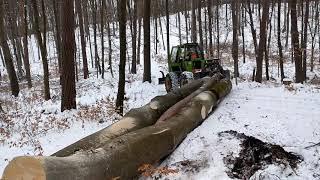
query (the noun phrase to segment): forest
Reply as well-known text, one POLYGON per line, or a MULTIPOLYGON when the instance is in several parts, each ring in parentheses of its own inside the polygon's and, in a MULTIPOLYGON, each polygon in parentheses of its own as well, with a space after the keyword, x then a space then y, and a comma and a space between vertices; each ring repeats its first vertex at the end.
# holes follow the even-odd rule
MULTIPOLYGON (((123 179, 141 179, 319 179, 320 142, 319 123, 320 93, 320 2, 315 0, 43 0, 0 0, 0 175, 16 156, 39 156, 46 160, 47 156, 65 157, 57 154, 73 143, 100 132, 107 128, 129 128, 134 125, 140 128, 119 135, 120 139, 133 147, 127 151, 139 151, 147 159, 142 152, 149 152, 137 145, 141 134, 153 132, 151 126, 162 132, 158 121, 177 118, 181 128, 172 131, 174 148, 152 163, 146 162, 132 171, 123 165, 123 179), (217 79, 217 74, 209 72, 211 81, 202 77, 197 79, 197 68, 184 65, 178 53, 185 53, 183 58, 187 58, 185 47, 197 45, 198 60, 203 61, 200 68, 203 73, 209 62, 219 62, 218 66, 230 75, 217 79), (178 115, 184 115, 191 119, 196 112, 195 97, 204 92, 212 91, 217 99, 207 108, 205 118, 200 107, 201 122, 189 128, 189 119, 184 123, 178 115), (147 105, 161 107, 155 115, 144 109, 147 105), (174 114, 166 118, 159 116, 173 108, 174 114), (195 111, 192 115, 186 116, 188 107, 195 111), (261 155, 248 154, 256 148, 261 155)), ((91 151, 106 150, 107 142, 120 148, 113 134, 105 140, 91 140, 101 145, 90 143, 91 151)), ((165 143, 151 140, 146 138, 144 145, 165 149, 165 143)), ((61 176, 72 179, 68 170, 75 168, 71 166, 61 170, 61 176)), ((101 177, 79 173, 79 179, 100 179, 101 177)), ((118 162, 125 164, 133 163, 131 155, 123 159, 119 156, 118 162)), ((75 156, 84 152, 89 151, 81 146, 81 151, 74 149, 75 156)), ((109 159, 104 163, 116 164, 112 168, 119 169, 120 165, 109 159)), ((110 149, 110 154, 119 152, 110 149)), ((112 175, 103 178, 118 178, 112 175)), ((163 135, 165 140, 170 135, 163 135)))

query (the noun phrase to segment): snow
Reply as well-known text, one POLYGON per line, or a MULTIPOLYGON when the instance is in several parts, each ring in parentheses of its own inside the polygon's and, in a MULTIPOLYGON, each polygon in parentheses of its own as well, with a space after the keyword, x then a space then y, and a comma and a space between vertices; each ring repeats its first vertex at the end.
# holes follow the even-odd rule
MULTIPOLYGON (((272 38, 271 46, 270 69, 271 81, 260 84, 251 81, 253 69, 256 67, 253 54, 253 46, 250 27, 245 26, 245 41, 247 50, 246 63, 242 63, 242 57, 239 53, 240 76, 237 86, 234 82, 232 91, 221 103, 206 121, 192 132, 186 138, 180 145, 161 165, 179 169, 179 173, 162 176, 162 179, 229 179, 223 158, 230 154, 238 155, 241 149, 240 145, 241 141, 231 136, 219 136, 217 133, 228 130, 234 130, 267 142, 280 145, 286 150, 296 153, 302 156, 305 160, 294 170, 276 165, 271 165, 257 172, 251 179, 320 179, 320 172, 320 146, 306 148, 320 141, 320 119, 320 91, 319 84, 292 84, 287 86, 281 85, 279 76, 278 67, 276 39, 272 38), (179 162, 188 160, 194 165, 186 170, 182 168, 179 162)), ((119 53, 119 39, 115 34, 112 38, 114 51, 112 55, 113 61, 114 78, 107 69, 104 78, 96 77, 95 69, 90 66, 90 78, 86 80, 82 79, 81 72, 77 87, 77 110, 60 112, 60 89, 54 44, 52 38, 48 42, 48 56, 50 60, 50 89, 52 97, 51 101, 44 101, 42 93, 42 77, 43 73, 41 61, 39 60, 35 37, 31 35, 29 46, 31 69, 34 87, 29 90, 23 87, 18 98, 10 97, 8 89, 8 82, 4 79, 0 79, 0 100, 7 114, 0 114, 0 176, 10 160, 15 156, 28 155, 49 155, 66 146, 119 120, 120 116, 115 112, 114 105, 117 93, 119 53)), ((160 71, 167 72, 166 55, 166 50, 162 45, 161 34, 158 38, 159 53, 155 55, 155 51, 152 47, 152 83, 142 83, 143 69, 143 46, 141 46, 141 65, 137 66, 137 75, 126 73, 126 92, 125 111, 142 106, 151 100, 154 96, 165 94, 164 85, 157 85, 157 78, 162 76, 160 71)), ((229 12, 229 24, 226 24, 225 18, 221 17, 220 34, 222 65, 233 71, 230 46, 232 39, 231 21, 229 12)), ((290 61, 290 49, 285 49, 285 74, 287 79, 294 80, 294 65, 290 61)), ((178 31, 175 21, 175 15, 171 15, 170 28, 171 26, 170 41, 171 46, 179 44, 178 31)), ((319 65, 316 61, 315 72, 308 71, 307 75, 310 79, 320 76, 319 65)), ((128 26, 128 54, 131 54, 131 44, 130 31, 128 26)), ((186 42, 184 21, 182 19, 182 43, 186 42)), ((2 76, 7 74, 0 61, 0 71, 2 76)), ((89 64, 91 63, 90 50, 88 45, 87 50, 89 64)), ((126 72, 129 72, 130 58, 128 58, 126 72)), ((220 14, 224 14, 225 7, 221 7, 220 14)), ((151 28, 152 42, 155 29, 151 28)), ((258 23, 255 23, 258 35, 259 31, 258 23)), ((161 28, 165 29, 164 17, 161 28)), ((319 52, 315 52, 315 58, 319 57, 319 52)), ((108 47, 108 43, 105 39, 105 47, 108 47)), ((162 34, 166 38, 166 31, 162 34)), ((239 41, 240 48, 243 42, 239 41)), ((258 22, 254 15, 254 21, 258 22)), ((98 38, 98 48, 100 42, 98 38)))
POLYGON ((295 173, 292 169, 282 169, 273 165, 264 170, 257 172, 256 175, 263 174, 275 174, 286 179, 313 179, 317 172, 319 172, 318 161, 314 156, 320 158, 319 152, 320 147, 305 149, 309 145, 319 142, 320 136, 319 130, 320 126, 318 119, 320 114, 318 110, 320 106, 320 91, 312 87, 297 85, 294 86, 295 90, 289 91, 285 86, 272 84, 273 83, 260 84, 249 82, 243 82, 235 86, 231 92, 221 103, 209 118, 200 126, 194 130, 162 165, 167 165, 171 168, 175 168, 171 165, 180 161, 205 159, 209 165, 202 168, 200 172, 186 175, 186 173, 170 175, 170 179, 185 179, 186 176, 192 179, 229 179, 226 173, 226 168, 222 158, 231 153, 235 155, 239 154, 239 140, 234 139, 234 137, 220 137, 217 133, 229 130, 234 130, 270 143, 281 145, 285 150, 293 152, 303 156, 304 160, 295 173), (291 173, 291 177, 287 175, 291 173))

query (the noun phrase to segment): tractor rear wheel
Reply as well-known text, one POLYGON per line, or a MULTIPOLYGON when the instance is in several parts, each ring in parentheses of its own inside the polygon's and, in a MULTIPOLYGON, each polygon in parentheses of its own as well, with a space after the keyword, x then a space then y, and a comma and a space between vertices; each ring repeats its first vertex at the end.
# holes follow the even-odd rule
POLYGON ((178 88, 179 88, 179 79, 176 73, 171 72, 167 74, 165 80, 165 88, 167 92, 169 92, 178 88))
POLYGON ((193 80, 194 80, 194 77, 192 72, 188 72, 186 71, 182 73, 180 77, 180 87, 181 87, 189 83, 193 80))

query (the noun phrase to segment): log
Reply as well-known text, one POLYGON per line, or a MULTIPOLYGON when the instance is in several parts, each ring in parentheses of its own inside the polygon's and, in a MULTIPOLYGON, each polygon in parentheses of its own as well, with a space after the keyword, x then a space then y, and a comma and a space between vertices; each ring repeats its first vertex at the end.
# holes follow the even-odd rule
POLYGON ((152 99, 149 103, 142 107, 133 109, 126 113, 122 119, 115 123, 105 128, 82 139, 60 150, 51 156, 64 157, 73 154, 78 151, 85 151, 91 149, 95 149, 101 146, 110 140, 117 137, 132 131, 146 127, 154 124, 157 120, 165 111, 178 102, 199 88, 206 82, 210 79, 204 78, 193 82, 181 88, 162 96, 158 96, 152 99))
POLYGON ((231 81, 221 81, 208 91, 203 92, 196 97, 165 123, 160 123, 134 131, 111 140, 106 144, 95 150, 78 152, 68 157, 42 157, 38 156, 28 157, 20 157, 14 158, 4 170, 3 179, 7 179, 14 180, 18 179, 53 180, 60 179, 71 180, 75 179, 79 180, 90 179, 101 180, 117 178, 118 179, 132 179, 138 175, 138 168, 144 164, 152 164, 157 162, 171 153, 182 141, 187 135, 191 131, 199 125, 209 114, 219 101, 219 99, 214 92, 222 92, 221 96, 230 92, 231 88, 231 81), (218 89, 223 89, 219 86, 225 87, 223 91, 218 89))
POLYGON ((216 74, 212 77, 204 84, 197 90, 192 93, 188 96, 171 107, 164 113, 161 116, 157 121, 156 123, 160 123, 163 122, 174 115, 175 114, 183 107, 189 102, 191 101, 191 99, 203 92, 207 90, 208 90, 208 88, 213 86, 213 84, 217 83, 222 78, 222 74, 218 73, 219 74, 216 74))

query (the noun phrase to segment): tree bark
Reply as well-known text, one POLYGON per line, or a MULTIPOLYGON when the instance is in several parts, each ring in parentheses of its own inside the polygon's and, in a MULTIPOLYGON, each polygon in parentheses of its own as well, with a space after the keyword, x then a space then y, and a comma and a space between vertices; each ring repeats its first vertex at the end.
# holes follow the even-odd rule
POLYGON ((62 84, 62 92, 61 111, 73 109, 77 108, 76 107, 76 98, 75 75, 75 44, 74 23, 75 25, 74 19, 73 4, 73 0, 64 0, 63 3, 63 32, 62 36, 63 44, 63 50, 62 71, 62 75, 63 79, 62 84))
POLYGON ((297 0, 291 0, 289 2, 291 10, 291 31, 292 41, 294 52, 295 70, 295 75, 296 77, 295 82, 298 83, 303 83, 303 79, 302 62, 301 51, 299 43, 299 33, 297 25, 297 13, 296 8, 297 0))
POLYGON ((234 62, 234 75, 235 77, 239 77, 238 59, 238 14, 239 14, 237 6, 238 6, 238 0, 233 0, 231 5, 232 7, 232 20, 233 26, 232 24, 233 30, 233 36, 232 51, 232 55, 234 62))
POLYGON ((127 179, 132 179, 138 175, 138 168, 144 164, 154 164, 171 153, 183 140, 191 131, 204 121, 225 95, 229 93, 231 89, 231 81, 222 81, 217 84, 195 97, 187 106, 180 110, 178 114, 171 118, 167 122, 148 127, 129 133, 110 141, 99 148, 89 151, 80 152, 71 156, 65 157, 17 157, 11 161, 4 171, 3 179, 22 179, 25 177, 30 177, 30 179, 67 179, 97 179, 95 180, 116 178, 127 179), (222 93, 217 96, 215 92, 222 93))
POLYGON ((109 68, 107 69, 110 69, 111 76, 114 77, 113 73, 112 60, 112 46, 111 33, 110 24, 110 20, 108 20, 107 27, 108 39, 109 53, 108 51, 109 55, 109 68))
POLYGON ((58 64, 60 76, 60 85, 62 82, 62 72, 61 74, 62 59, 61 38, 60 29, 61 31, 60 26, 60 7, 61 7, 60 4, 61 3, 60 0, 52 0, 53 6, 54 15, 55 21, 55 29, 56 31, 55 40, 57 55, 58 60, 58 64))
POLYGON ((198 15, 199 31, 199 44, 202 50, 204 45, 203 41, 203 37, 202 22, 202 10, 201 12, 202 5, 202 1, 200 0, 198 2, 198 15))
MULTIPOLYGON (((41 54, 43 67, 44 71, 44 92, 45 100, 49 100, 50 98, 49 79, 49 71, 47 55, 47 51, 45 43, 45 40, 42 38, 39 23, 39 13, 38 9, 37 0, 32 0, 33 9, 34 17, 34 26, 36 33, 36 39, 37 39, 41 54)), ((44 33, 46 33, 45 31, 44 33)))
POLYGON ((86 50, 86 42, 84 32, 85 34, 84 29, 83 15, 82 10, 82 0, 79 0, 75 2, 76 8, 78 13, 79 25, 80 32, 81 44, 81 48, 83 63, 83 73, 84 79, 87 79, 89 77, 88 64, 86 50))
POLYGON ((157 121, 157 123, 160 123, 165 121, 171 117, 173 116, 189 102, 191 101, 191 99, 203 92, 208 90, 209 87, 211 87, 218 82, 222 78, 221 74, 217 74, 212 77, 202 86, 197 90, 192 93, 188 96, 174 105, 161 115, 161 116, 157 121))
MULTIPOLYGON (((151 1, 146 0, 145 2, 144 0, 144 16, 143 20, 144 34, 144 67, 143 82, 145 82, 147 81, 151 83, 151 64, 150 45, 150 21, 151 1)), ((167 26, 169 25, 168 23, 167 26)))
POLYGON ((118 90, 116 104, 117 109, 122 116, 123 112, 123 104, 125 92, 125 76, 126 56, 126 0, 120 0, 119 4, 119 11, 118 9, 119 17, 119 23, 120 49, 120 58, 119 73, 118 90))
POLYGON ((260 25, 260 39, 258 51, 258 55, 256 59, 257 68, 256 72, 255 81, 261 83, 262 81, 262 72, 263 56, 266 49, 266 44, 267 28, 267 24, 269 12, 269 0, 264 0, 263 3, 263 8, 262 19, 260 25))
POLYGON ((104 50, 105 52, 104 39, 104 27, 105 23, 104 16, 105 16, 104 12, 106 8, 105 9, 106 4, 105 6, 105 0, 100 0, 101 4, 100 11, 100 17, 101 23, 100 23, 101 43, 101 75, 102 79, 104 79, 105 67, 105 54, 104 50))
POLYGON ((209 40, 209 56, 212 57, 213 55, 213 45, 212 30, 213 26, 212 28, 212 4, 211 0, 207 0, 207 4, 208 16, 208 24, 209 40))
POLYGON ((197 4, 196 0, 192 0, 191 5, 192 5, 191 10, 192 8, 191 13, 191 35, 192 39, 191 37, 191 42, 196 43, 197 43, 197 30, 196 15, 196 5, 197 7, 196 2, 197 4))
POLYGON ((250 26, 253 40, 255 52, 255 56, 259 55, 258 54, 258 50, 256 30, 254 27, 253 17, 252 12, 250 0, 247 0, 247 5, 249 17, 250 22, 250 26))
POLYGON ((284 74, 283 59, 284 59, 282 50, 281 37, 281 0, 278 0, 278 14, 277 31, 278 46, 279 52, 279 58, 281 77, 281 82, 282 82, 284 78, 284 74))
POLYGON ((170 30, 169 21, 170 23, 169 18, 169 4, 168 0, 166 0, 166 25, 167 41, 167 59, 169 64, 170 54, 170 30))
MULTIPOLYGON (((137 0, 134 0, 133 21, 133 28, 132 45, 132 64, 131 73, 136 74, 137 72, 136 68, 137 62, 137 0)), ((157 21, 157 19, 154 20, 157 21)), ((157 44, 157 39, 156 42, 157 44)))
POLYGON ((104 144, 108 141, 122 135, 145 127, 152 125, 159 119, 162 114, 172 106, 183 99, 202 86, 209 79, 201 79, 186 85, 181 88, 162 96, 158 96, 152 99, 149 103, 142 107, 130 110, 121 120, 99 131, 80 140, 53 154, 53 156, 62 157, 68 156, 80 150, 83 151, 94 148, 98 148, 104 144))
POLYGON ((6 66, 7 72, 9 77, 12 95, 13 95, 16 97, 18 96, 19 92, 20 91, 17 77, 16 72, 14 67, 13 58, 11 54, 9 46, 7 42, 7 39, 4 24, 4 15, 2 9, 3 11, 4 0, 0 0, 0 40, 6 66))
POLYGON ((24 15, 24 35, 23 39, 24 49, 24 64, 26 73, 26 77, 28 84, 28 88, 31 88, 32 86, 31 74, 30 69, 29 55, 28 48, 28 31, 27 8, 28 7, 27 0, 24 0, 24 9, 23 7, 24 15))
POLYGON ((309 15, 309 0, 304 1, 306 2, 305 9, 304 26, 304 31, 303 40, 302 44, 303 43, 302 47, 303 49, 303 66, 302 64, 303 70, 302 70, 303 72, 303 78, 305 82, 307 78, 307 73, 306 75, 307 69, 307 47, 308 35, 308 31, 309 15))

